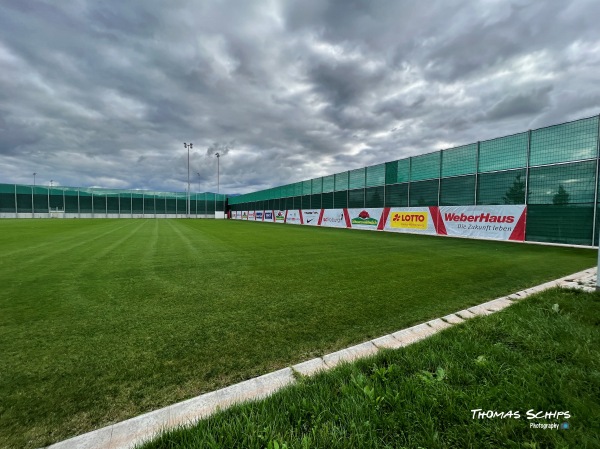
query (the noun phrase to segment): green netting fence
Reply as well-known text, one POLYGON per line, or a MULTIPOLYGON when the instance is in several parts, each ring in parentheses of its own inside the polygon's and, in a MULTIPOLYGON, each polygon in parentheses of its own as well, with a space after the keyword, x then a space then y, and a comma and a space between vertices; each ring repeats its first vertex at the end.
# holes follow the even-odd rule
MULTIPOLYGON (((162 192, 135 190, 123 190, 31 185, 0 184, 0 213, 7 215, 16 213, 23 217, 29 215, 33 216, 59 212, 70 215, 99 217, 114 216, 163 216, 167 215, 188 216, 188 200, 186 192, 162 192)), ((226 205, 226 194, 204 193, 191 193, 189 197, 189 216, 215 215, 215 211, 225 211, 226 205)))
POLYGON ((528 206, 526 240, 535 241, 597 246, 600 212, 598 208, 599 116, 588 118, 411 157, 312 179, 230 198, 229 203, 232 210, 345 208, 486 205, 524 204, 528 206))

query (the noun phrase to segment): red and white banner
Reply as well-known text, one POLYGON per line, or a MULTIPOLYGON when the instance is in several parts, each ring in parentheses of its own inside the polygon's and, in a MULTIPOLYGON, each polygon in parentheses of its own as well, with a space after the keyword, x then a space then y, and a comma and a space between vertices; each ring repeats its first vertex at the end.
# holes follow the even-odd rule
POLYGON ((345 209, 324 209, 320 223, 320 226, 330 227, 347 228, 345 209))
POLYGON ((383 229, 383 224, 386 222, 383 216, 384 208, 352 208, 350 209, 346 209, 348 219, 349 227, 358 229, 373 230, 383 229))
POLYGON ((275 216, 274 217, 274 221, 277 223, 285 223, 285 219, 286 213, 288 211, 282 210, 277 210, 275 211, 274 212, 275 216))
POLYGON ((303 224, 302 216, 302 212, 299 210, 287 210, 287 213, 285 221, 288 224, 303 224))
POLYGON ((496 206, 447 206, 439 207, 441 221, 438 225, 438 234, 443 235, 490 239, 523 241, 525 237, 526 211, 526 205, 498 205, 496 206))
POLYGON ((438 211, 437 207, 408 207, 406 208, 390 208, 385 225, 384 230, 387 231, 407 233, 413 233, 434 235, 437 234, 438 211))
POLYGON ((302 212, 303 224, 311 226, 318 226, 319 224, 319 220, 321 216, 322 209, 304 209, 306 210, 302 210, 302 212))
POLYGON ((526 205, 497 205, 495 206, 460 206, 388 208, 317 209, 261 211, 236 211, 233 216, 237 219, 318 226, 372 230, 382 230, 394 232, 411 233, 502 240, 524 241, 526 221, 526 205))

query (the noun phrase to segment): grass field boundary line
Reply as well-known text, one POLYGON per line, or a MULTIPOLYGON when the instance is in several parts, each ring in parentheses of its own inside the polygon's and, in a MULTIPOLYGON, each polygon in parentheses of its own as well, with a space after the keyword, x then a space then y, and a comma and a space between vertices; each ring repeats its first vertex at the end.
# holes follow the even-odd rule
POLYGON ((47 446, 48 449, 131 449, 158 436, 163 432, 177 428, 190 426, 199 420, 235 404, 262 399, 287 386, 295 383, 298 375, 310 376, 322 371, 326 371, 342 363, 349 363, 361 358, 372 356, 382 349, 397 349, 427 338, 441 331, 475 317, 488 315, 502 310, 507 307, 532 295, 554 287, 573 287, 583 279, 587 279, 597 274, 597 268, 591 268, 502 297, 435 319, 325 355, 208 393, 81 435, 47 446))

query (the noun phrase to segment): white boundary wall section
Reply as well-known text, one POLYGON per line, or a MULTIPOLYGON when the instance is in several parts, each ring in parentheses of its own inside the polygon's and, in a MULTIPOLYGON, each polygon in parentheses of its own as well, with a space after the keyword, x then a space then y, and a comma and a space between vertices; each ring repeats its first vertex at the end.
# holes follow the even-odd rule
POLYGON ((274 223, 346 228, 365 230, 423 234, 495 240, 506 240, 523 242, 525 238, 527 207, 522 205, 500 205, 496 206, 461 206, 390 208, 355 208, 333 209, 232 211, 231 219, 240 220, 276 222, 274 223), (273 216, 272 220, 267 218, 273 216))

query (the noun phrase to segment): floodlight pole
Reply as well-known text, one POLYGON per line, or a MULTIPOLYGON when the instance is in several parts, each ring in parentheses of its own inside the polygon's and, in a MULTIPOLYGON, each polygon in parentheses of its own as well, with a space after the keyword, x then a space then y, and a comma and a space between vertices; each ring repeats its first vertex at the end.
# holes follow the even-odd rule
POLYGON ((193 143, 184 143, 184 147, 188 150, 187 162, 188 166, 187 181, 187 218, 190 218, 190 151, 193 147, 193 143))
POLYGON ((215 205, 214 203, 215 209, 215 219, 217 215, 217 203, 219 195, 220 185, 220 178, 219 180, 220 174, 220 168, 219 163, 221 154, 218 152, 216 152, 215 155, 217 158, 217 193, 215 196, 215 205))
POLYGON ((217 174, 217 194, 219 194, 220 176, 220 167, 219 163, 221 154, 218 152, 214 154, 217 158, 217 163, 218 167, 217 174))

